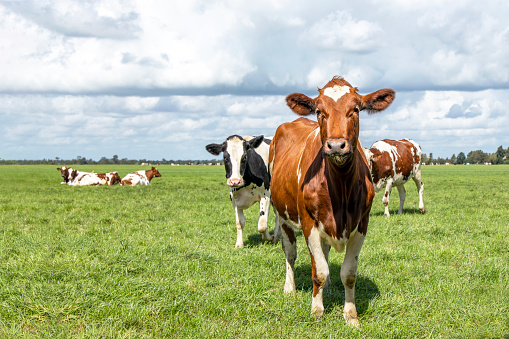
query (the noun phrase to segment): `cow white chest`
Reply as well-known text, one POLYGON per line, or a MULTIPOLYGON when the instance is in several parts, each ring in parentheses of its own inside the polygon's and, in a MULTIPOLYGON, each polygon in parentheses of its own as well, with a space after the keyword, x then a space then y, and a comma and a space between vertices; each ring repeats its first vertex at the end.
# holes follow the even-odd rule
POLYGON ((253 205, 254 203, 259 202, 263 198, 270 197, 270 192, 263 187, 258 186, 254 184, 252 184, 245 187, 239 188, 230 188, 230 195, 232 202, 233 207, 237 207, 242 209, 246 209, 253 205))

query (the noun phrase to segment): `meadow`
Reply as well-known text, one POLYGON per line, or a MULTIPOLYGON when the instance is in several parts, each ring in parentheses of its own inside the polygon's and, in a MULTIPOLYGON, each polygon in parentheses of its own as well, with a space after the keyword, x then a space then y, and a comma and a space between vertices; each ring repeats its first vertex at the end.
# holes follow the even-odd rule
MULTIPOLYGON (((243 249, 235 249, 235 223, 222 166, 157 166, 163 177, 153 179, 149 187, 73 187, 59 184, 62 180, 55 166, 0 166, 0 338, 159 338, 163 337, 196 338, 509 338, 509 184, 509 166, 423 166, 424 200, 428 213, 422 216, 418 210, 418 197, 413 182, 406 184, 407 198, 403 215, 396 215, 399 201, 396 189, 391 196, 391 218, 384 217, 381 192, 375 197, 367 236, 361 253, 356 286, 356 302, 361 324, 359 330, 346 327, 342 318, 344 295, 339 275, 343 255, 331 250, 330 269, 333 286, 324 293, 325 315, 318 320, 310 316, 312 284, 310 259, 302 234, 297 235, 298 255, 296 265, 297 294, 284 295, 285 262, 281 244, 264 243, 256 228, 258 207, 247 210, 243 249)), ((87 171, 103 172, 116 170, 122 176, 142 167, 123 165, 72 166, 87 171)), ((275 226, 271 209, 270 230, 275 226)))

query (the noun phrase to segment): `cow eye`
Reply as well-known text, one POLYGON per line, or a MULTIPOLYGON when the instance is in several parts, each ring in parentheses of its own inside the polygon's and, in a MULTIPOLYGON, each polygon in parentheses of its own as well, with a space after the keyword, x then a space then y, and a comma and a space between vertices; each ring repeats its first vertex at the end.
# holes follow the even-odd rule
POLYGON ((359 108, 357 107, 355 107, 354 110, 355 113, 359 113, 359 108))

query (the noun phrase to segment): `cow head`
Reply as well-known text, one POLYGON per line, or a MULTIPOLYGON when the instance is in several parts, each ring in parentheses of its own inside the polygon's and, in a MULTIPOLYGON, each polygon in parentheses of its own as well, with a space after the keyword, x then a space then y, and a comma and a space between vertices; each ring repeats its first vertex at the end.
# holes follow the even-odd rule
POLYGON ((359 112, 365 110, 369 113, 380 112, 389 106, 395 97, 395 92, 391 89, 382 89, 364 96, 357 93, 357 88, 351 86, 347 81, 340 77, 335 77, 319 90, 319 96, 313 99, 299 93, 290 94, 286 99, 288 106, 297 114, 302 116, 316 114, 319 126, 323 152, 336 166, 343 166, 354 156, 359 134, 359 112))
POLYGON ((153 174, 154 177, 160 177, 162 176, 158 170, 156 169, 158 168, 152 167, 151 170, 153 174))
POLYGON ((210 153, 216 156, 223 152, 224 161, 227 181, 227 185, 231 187, 240 187, 244 185, 244 174, 246 170, 248 162, 247 155, 250 150, 259 147, 265 137, 263 135, 247 140, 238 135, 232 135, 226 139, 226 141, 221 144, 210 144, 206 146, 206 150, 210 153))
POLYGON ((66 166, 62 166, 61 168, 57 168, 61 173, 62 178, 63 178, 65 183, 69 183, 71 181, 76 177, 77 173, 77 171, 71 168, 67 168, 66 166))
POLYGON ((109 185, 113 185, 121 182, 121 179, 118 173, 119 172, 112 172, 110 177, 109 180, 109 185))

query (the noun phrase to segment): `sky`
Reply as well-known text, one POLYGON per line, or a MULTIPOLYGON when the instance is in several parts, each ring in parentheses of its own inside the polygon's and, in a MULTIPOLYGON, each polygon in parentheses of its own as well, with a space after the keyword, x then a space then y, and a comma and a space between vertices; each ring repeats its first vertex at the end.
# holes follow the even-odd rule
POLYGON ((476 150, 492 153, 500 146, 509 147, 509 22, 509 7, 504 1, 438 0, 328 0, 317 2, 302 0, 237 1, 231 0, 145 0, 141 1, 121 0, 0 0, 0 159, 74 159, 80 157, 96 160, 105 157, 158 160, 215 159, 204 149, 208 143, 221 143, 231 134, 273 136, 278 125, 298 118, 286 105, 285 96, 297 92, 313 97, 335 75, 342 76, 365 95, 382 88, 393 88, 397 97, 389 108, 378 114, 360 116, 360 138, 365 147, 378 140, 411 138, 420 144, 424 153, 443 158, 476 150))

